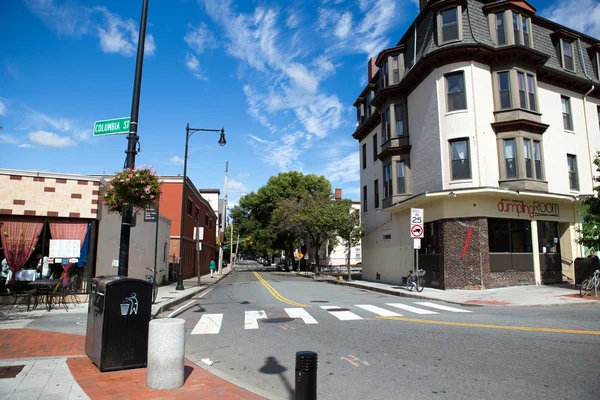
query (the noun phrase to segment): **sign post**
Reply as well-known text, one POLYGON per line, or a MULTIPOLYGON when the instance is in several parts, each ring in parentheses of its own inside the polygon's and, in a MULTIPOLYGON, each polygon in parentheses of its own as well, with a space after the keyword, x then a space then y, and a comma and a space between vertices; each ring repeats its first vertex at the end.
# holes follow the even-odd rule
POLYGON ((113 119, 96 121, 94 124, 93 136, 104 136, 129 133, 130 127, 130 117, 125 117, 121 118, 117 118, 113 119))
POLYGON ((411 208, 410 233, 411 237, 414 238, 415 260, 415 276, 418 276, 419 264, 418 250, 421 246, 420 241, 424 236, 424 210, 419 208, 411 208))

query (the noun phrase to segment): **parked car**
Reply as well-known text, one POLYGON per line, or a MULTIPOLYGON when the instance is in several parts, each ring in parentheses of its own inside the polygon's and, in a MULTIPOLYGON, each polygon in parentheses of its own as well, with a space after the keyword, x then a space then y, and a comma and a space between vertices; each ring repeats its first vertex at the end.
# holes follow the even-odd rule
POLYGON ((289 271, 289 268, 287 264, 283 262, 281 262, 276 265, 278 271, 287 272, 289 271))

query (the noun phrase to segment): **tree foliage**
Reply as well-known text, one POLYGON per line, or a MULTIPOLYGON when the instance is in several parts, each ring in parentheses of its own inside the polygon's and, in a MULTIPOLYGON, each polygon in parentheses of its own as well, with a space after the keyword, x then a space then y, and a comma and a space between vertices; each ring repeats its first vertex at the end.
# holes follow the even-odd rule
MULTIPOLYGON (((581 211, 583 215, 583 220, 582 229, 579 230, 580 236, 577 240, 578 243, 595 250, 600 250, 600 199, 598 196, 600 193, 600 185, 594 185, 595 196, 583 199, 581 203, 582 204, 581 211)), ((597 172, 600 173, 600 150, 596 155, 594 162, 597 172)), ((598 175, 593 178, 595 183, 600 183, 600 178, 598 175)))

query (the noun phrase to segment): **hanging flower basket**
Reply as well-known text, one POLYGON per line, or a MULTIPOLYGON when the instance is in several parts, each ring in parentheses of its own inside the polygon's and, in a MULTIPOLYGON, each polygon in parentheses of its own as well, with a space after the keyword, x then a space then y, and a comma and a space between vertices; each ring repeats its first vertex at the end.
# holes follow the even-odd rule
POLYGON ((156 175, 156 170, 141 166, 134 169, 126 169, 116 174, 112 180, 108 183, 103 198, 103 203, 110 213, 122 213, 124 205, 132 205, 136 210, 145 209, 157 203, 162 194, 161 189, 161 183, 156 175))

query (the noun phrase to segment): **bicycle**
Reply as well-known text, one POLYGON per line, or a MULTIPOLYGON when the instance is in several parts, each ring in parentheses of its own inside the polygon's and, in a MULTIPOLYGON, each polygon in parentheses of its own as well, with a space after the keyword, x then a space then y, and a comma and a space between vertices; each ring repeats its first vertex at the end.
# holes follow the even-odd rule
POLYGON ((597 292, 597 289, 600 283, 599 274, 600 276, 600 269, 595 271, 594 271, 593 275, 587 279, 582 282, 580 288, 580 293, 582 297, 591 296, 593 292, 597 292))
MULTIPOLYGON (((152 284, 152 304, 154 304, 156 300, 158 293, 158 285, 155 280, 154 275, 154 274, 147 274, 149 275, 145 275, 146 280, 152 284)), ((154 270, 151 268, 145 268, 148 270, 153 272, 154 273, 154 270)), ((160 272, 164 272, 164 270, 163 269, 155 271, 159 273, 160 272)))
POLYGON ((415 287, 418 292, 422 292, 424 288, 424 276, 426 271, 421 269, 416 271, 416 273, 412 270, 410 270, 406 280, 407 290, 412 291, 415 287))

